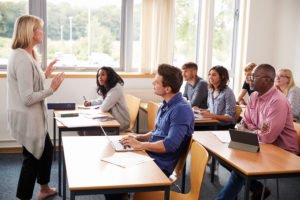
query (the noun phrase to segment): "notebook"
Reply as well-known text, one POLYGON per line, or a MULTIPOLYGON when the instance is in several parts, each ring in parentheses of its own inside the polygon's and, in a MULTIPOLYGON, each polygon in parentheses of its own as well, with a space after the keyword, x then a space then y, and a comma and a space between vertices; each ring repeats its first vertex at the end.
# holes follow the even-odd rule
POLYGON ((229 129, 230 136, 231 138, 231 142, 229 143, 229 147, 231 148, 235 148, 240 150, 252 152, 259 152, 260 149, 259 144, 258 137, 256 133, 249 132, 236 130, 234 129, 229 129))
POLYGON ((100 123, 100 127, 103 133, 108 140, 112 147, 116 152, 120 152, 135 151, 139 151, 143 149, 138 149, 127 146, 123 146, 118 140, 111 140, 109 136, 107 134, 103 128, 101 124, 100 123))

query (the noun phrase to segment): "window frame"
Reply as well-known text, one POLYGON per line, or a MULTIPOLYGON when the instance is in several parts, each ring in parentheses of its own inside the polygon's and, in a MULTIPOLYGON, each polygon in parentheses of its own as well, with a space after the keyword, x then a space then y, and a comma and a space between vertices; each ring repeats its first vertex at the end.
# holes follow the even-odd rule
MULTIPOLYGON (((134 1, 122 0, 121 11, 121 30, 120 53, 120 67, 115 70, 126 73, 136 70, 132 65, 133 49, 133 19, 134 1)), ((233 42, 231 52, 231 70, 229 70, 229 74, 233 84, 235 80, 234 78, 234 74, 236 66, 237 53, 236 49, 238 40, 238 30, 239 12, 240 0, 235 0, 235 11, 233 31, 233 42)), ((43 19, 45 24, 47 24, 47 0, 28 0, 29 6, 29 14, 36 15, 43 19)), ((204 30, 201 30, 201 25, 202 15, 201 11, 203 8, 203 4, 209 0, 199 0, 198 9, 198 15, 196 43, 196 54, 195 61, 199 66, 200 62, 201 40, 201 34, 204 30)), ((44 42, 38 47, 43 56, 44 54, 42 62, 44 68, 47 64, 47 26, 44 26, 44 42)), ((85 72, 94 71, 94 68, 84 67, 80 66, 78 67, 58 67, 58 71, 85 72)), ((6 66, 0 65, 0 69, 6 69, 6 66)), ((208 64, 211 63, 212 57, 208 59, 208 64)), ((215 1, 209 1, 210 4, 213 5, 215 1)), ((211 50, 212 43, 207 48, 211 50)), ((203 66, 209 70, 210 66, 203 66)), ((212 28, 212 24, 210 28, 212 28)))

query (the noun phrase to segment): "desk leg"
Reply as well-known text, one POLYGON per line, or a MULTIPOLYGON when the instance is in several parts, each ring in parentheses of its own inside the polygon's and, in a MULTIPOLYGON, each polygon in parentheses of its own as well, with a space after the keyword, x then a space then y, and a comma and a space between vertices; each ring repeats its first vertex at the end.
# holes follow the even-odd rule
POLYGON ((186 165, 185 163, 182 174, 182 178, 181 193, 184 194, 185 192, 185 186, 186 172, 186 165))
POLYGON ((250 181, 248 177, 245 177, 245 188, 244 195, 244 199, 247 200, 249 199, 249 195, 250 181))
POLYGON ((166 187, 165 189, 164 196, 164 200, 169 200, 170 198, 170 187, 166 187))
POLYGON ((62 154, 61 139, 61 131, 59 128, 59 138, 57 139, 59 139, 58 143, 59 142, 58 150, 59 148, 58 157, 58 180, 59 194, 61 197, 61 160, 62 162, 61 158, 62 154))
POLYGON ((210 168, 211 178, 211 183, 215 182, 214 181, 214 175, 216 162, 215 158, 212 156, 212 160, 210 168))
POLYGON ((55 115, 53 111, 53 136, 54 140, 53 141, 54 147, 53 151, 55 152, 53 152, 54 160, 56 160, 56 121, 55 117, 54 119, 55 115))
POLYGON ((64 155, 62 155, 63 157, 63 200, 66 200, 66 167, 65 162, 64 155))

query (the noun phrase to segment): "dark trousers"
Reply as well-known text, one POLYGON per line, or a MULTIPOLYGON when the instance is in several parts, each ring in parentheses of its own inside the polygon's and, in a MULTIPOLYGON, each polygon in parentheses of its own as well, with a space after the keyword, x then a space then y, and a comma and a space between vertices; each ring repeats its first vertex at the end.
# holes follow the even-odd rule
POLYGON ((45 140, 45 144, 43 153, 40 159, 36 159, 23 145, 23 161, 18 184, 17 192, 16 196, 21 199, 31 199, 32 197, 35 183, 36 179, 37 181, 40 185, 47 184, 49 183, 50 179, 53 151, 53 147, 52 143, 48 134, 47 133, 45 140))

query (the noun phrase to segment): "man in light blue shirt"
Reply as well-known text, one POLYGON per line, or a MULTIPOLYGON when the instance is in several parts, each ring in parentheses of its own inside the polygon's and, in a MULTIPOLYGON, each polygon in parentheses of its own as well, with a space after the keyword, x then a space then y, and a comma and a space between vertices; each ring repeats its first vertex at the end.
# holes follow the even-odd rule
POLYGON ((153 158, 156 163, 167 176, 171 175, 179 158, 187 147, 194 131, 194 116, 191 107, 184 99, 179 91, 183 81, 183 78, 180 69, 170 65, 164 64, 159 66, 158 71, 153 82, 155 94, 161 96, 164 100, 157 113, 155 129, 153 131, 146 134, 142 134, 137 136, 130 136, 124 137, 121 141, 122 145, 127 145, 136 148, 144 149, 148 152, 149 156, 153 158))

